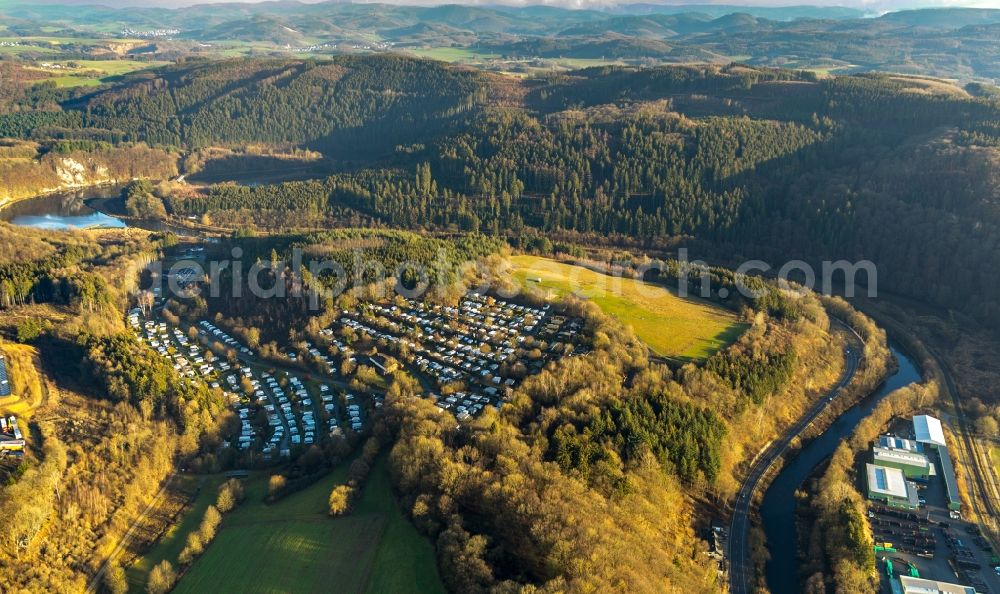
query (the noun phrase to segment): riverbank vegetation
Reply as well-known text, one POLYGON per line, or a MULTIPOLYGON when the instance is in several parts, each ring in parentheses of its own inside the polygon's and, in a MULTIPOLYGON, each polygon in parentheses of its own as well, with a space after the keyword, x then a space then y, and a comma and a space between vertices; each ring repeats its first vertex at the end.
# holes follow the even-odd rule
POLYGON ((822 474, 816 481, 806 517, 812 523, 804 528, 803 539, 807 543, 807 559, 802 568, 802 578, 807 592, 825 592, 827 587, 833 587, 839 592, 872 591, 878 588, 871 530, 866 519, 867 501, 857 487, 856 480, 872 444, 891 422, 941 405, 941 376, 936 364, 923 347, 912 339, 906 339, 912 355, 919 360, 923 371, 923 382, 903 387, 886 396, 867 417, 860 421, 849 438, 840 444, 822 474))
POLYGON ((881 401, 869 416, 860 422, 850 437, 839 446, 817 484, 815 494, 810 503, 816 522, 809 528, 809 558, 803 568, 806 592, 824 592, 826 586, 834 586, 837 592, 872 591, 877 588, 873 540, 867 520, 867 501, 856 486, 855 476, 864 455, 870 451, 871 445, 894 419, 908 416, 935 405, 939 390, 936 380, 925 376, 925 382, 896 390, 881 401))
MULTIPOLYGON (((828 408, 821 419, 805 432, 806 439, 821 431, 827 421, 831 421, 852 406, 875 391, 896 367, 897 363, 889 346, 887 334, 874 320, 856 309, 843 299, 835 296, 820 296, 819 298, 830 315, 845 325, 844 331, 854 334, 860 339, 860 360, 852 381, 841 390, 839 396, 828 408)), ((848 348, 856 349, 859 345, 848 336, 848 348)))
MULTIPOLYGON (((792 458, 806 442, 821 433, 845 411, 876 390, 893 369, 895 362, 888 344, 886 333, 872 319, 855 309, 843 299, 837 297, 819 296, 820 301, 831 317, 847 325, 841 332, 845 339, 846 348, 855 349, 859 347, 851 334, 856 333, 860 337, 861 359, 851 382, 841 388, 836 398, 816 420, 802 432, 797 444, 793 444, 784 459, 792 458)), ((855 529, 847 538, 841 532, 857 511, 854 506, 858 498, 852 498, 852 502, 846 503, 841 507, 830 509, 831 502, 824 502, 823 506, 813 506, 806 512, 815 520, 811 532, 804 536, 800 533, 800 542, 808 542, 809 553, 815 555, 817 539, 827 527, 820 527, 819 517, 830 526, 831 542, 842 551, 846 547, 856 552, 861 550, 860 546, 849 538, 860 539, 862 534, 855 529), (816 516, 819 509, 823 509, 823 516, 816 516)), ((765 570, 768 553, 763 527, 758 523, 750 527, 749 541, 755 573, 754 582, 763 587, 765 570)), ((822 592, 816 584, 823 581, 823 577, 812 577, 807 571, 800 581, 806 582, 811 591, 822 592)), ((763 494, 781 467, 777 466, 764 477, 757 493, 763 494)))
POLYGON ((650 361, 646 347, 616 320, 602 313, 596 304, 566 297, 570 310, 586 316, 594 352, 566 359, 526 380, 500 413, 487 413, 464 428, 455 428, 427 402, 403 391, 386 397, 386 417, 397 439, 390 455, 396 484, 415 524, 436 543, 444 580, 452 591, 476 592, 533 585, 543 591, 623 588, 632 591, 659 591, 666 587, 704 592, 724 589, 693 531, 695 510, 708 498, 728 499, 737 486, 742 462, 750 457, 754 444, 764 443, 835 379, 841 345, 828 333, 829 321, 818 301, 805 295, 795 303, 796 316, 784 319, 761 312, 745 314, 750 326, 736 344, 709 358, 704 368, 689 364, 676 371, 650 361), (754 374, 774 379, 764 389, 727 381, 711 364, 721 358, 754 374), (794 358, 780 361, 767 353, 794 352, 794 358))
POLYGON ((58 191, 93 186, 123 184, 135 179, 166 179, 177 175, 177 156, 159 148, 151 148, 141 143, 133 145, 114 145, 104 142, 78 141, 58 141, 42 143, 28 141, 0 142, 0 207, 16 201, 58 191))

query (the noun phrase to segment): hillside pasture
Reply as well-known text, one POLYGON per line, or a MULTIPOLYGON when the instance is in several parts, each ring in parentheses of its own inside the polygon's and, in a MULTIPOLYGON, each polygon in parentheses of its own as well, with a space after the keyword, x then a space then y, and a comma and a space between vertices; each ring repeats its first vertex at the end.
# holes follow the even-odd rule
POLYGON ((44 67, 40 66, 35 69, 41 73, 45 73, 51 76, 50 80, 60 87, 97 86, 111 80, 115 77, 140 70, 156 68, 168 62, 161 62, 129 60, 73 60, 67 61, 62 60, 52 62, 50 66, 44 67))
POLYGON ((178 556, 184 547, 188 536, 197 530, 208 506, 215 503, 218 493, 218 488, 225 478, 220 475, 201 477, 190 475, 180 476, 173 491, 169 495, 189 502, 181 518, 166 531, 155 545, 127 569, 127 577, 131 588, 138 592, 146 591, 149 574, 156 565, 165 560, 175 564, 178 556))
POLYGON ((319 593, 323 592, 436 594, 444 592, 438 573, 433 546, 418 533, 399 510, 392 495, 387 465, 384 457, 374 467, 355 510, 347 516, 333 519, 327 516, 328 496, 333 487, 346 479, 346 463, 313 485, 272 505, 263 504, 268 476, 261 474, 248 480, 246 501, 226 517, 215 540, 184 576, 173 591, 179 594, 212 591, 228 591, 248 593, 283 592, 319 593))
POLYGON ((539 289, 555 297, 573 295, 593 302, 605 312, 631 328, 642 341, 657 355, 685 360, 700 361, 735 341, 747 327, 737 319, 735 313, 703 300, 681 298, 666 288, 636 279, 609 276, 585 267, 534 256, 521 255, 510 258, 514 268, 513 276, 522 286, 539 289))

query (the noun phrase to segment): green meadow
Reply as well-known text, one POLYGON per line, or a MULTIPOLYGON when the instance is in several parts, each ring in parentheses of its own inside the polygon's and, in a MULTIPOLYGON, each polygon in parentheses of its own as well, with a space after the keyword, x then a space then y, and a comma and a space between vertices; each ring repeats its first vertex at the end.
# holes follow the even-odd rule
POLYGON ((108 81, 114 77, 140 70, 155 68, 168 62, 156 62, 129 60, 78 60, 66 61, 60 60, 52 63, 64 66, 62 70, 38 69, 58 75, 47 79, 54 82, 61 87, 86 86, 96 86, 108 81), (69 63, 75 64, 75 68, 66 68, 69 63))
POLYGON ((746 328, 731 311, 702 300, 681 298, 663 287, 635 279, 614 277, 597 272, 587 268, 540 257, 523 255, 510 258, 515 268, 514 276, 522 285, 541 289, 557 296, 572 294, 592 301, 605 312, 631 328, 642 341, 657 355, 688 360, 703 360, 736 340, 746 328))
POLYGON ((448 62, 461 62, 472 63, 499 57, 497 54, 483 53, 471 48, 449 47, 434 47, 432 48, 411 48, 407 49, 408 52, 420 57, 448 62))
POLYGON ((327 516, 328 496, 333 487, 346 479, 346 463, 313 485, 272 505, 263 504, 268 475, 261 474, 247 480, 245 502, 226 517, 216 538, 206 552, 192 565, 173 591, 178 594, 213 592, 267 593, 280 592, 325 593, 331 592, 436 594, 444 592, 437 570, 433 545, 421 536, 400 511, 392 494, 386 458, 382 456, 374 467, 360 500, 350 515, 334 519, 327 516))

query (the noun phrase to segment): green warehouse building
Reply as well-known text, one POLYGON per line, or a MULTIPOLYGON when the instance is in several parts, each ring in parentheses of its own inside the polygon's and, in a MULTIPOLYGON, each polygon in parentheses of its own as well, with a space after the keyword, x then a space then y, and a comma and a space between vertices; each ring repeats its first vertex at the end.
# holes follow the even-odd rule
POLYGON ((879 447, 873 447, 873 463, 877 466, 900 469, 908 480, 926 480, 931 476, 935 476, 935 467, 924 454, 912 451, 879 447))
POLYGON ((891 507, 907 509, 917 509, 919 505, 917 492, 914 484, 906 479, 902 470, 895 468, 888 468, 868 463, 866 467, 867 472, 868 494, 869 499, 880 501, 891 507))

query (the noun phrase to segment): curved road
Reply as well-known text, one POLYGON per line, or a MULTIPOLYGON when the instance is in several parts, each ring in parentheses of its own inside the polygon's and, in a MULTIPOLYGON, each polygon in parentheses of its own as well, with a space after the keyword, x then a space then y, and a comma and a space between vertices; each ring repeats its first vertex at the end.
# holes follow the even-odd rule
POLYGON ((731 594, 748 594, 753 591, 754 581, 754 570, 748 544, 748 537, 753 496, 762 478, 778 458, 784 454, 793 440, 798 436, 821 414, 844 387, 850 383, 856 373, 861 361, 861 345, 855 344, 844 349, 845 365, 839 380, 824 397, 820 399, 792 426, 788 429, 780 439, 770 444, 765 451, 755 459, 737 495, 730 530, 728 555, 730 567, 729 573, 730 589, 731 594))

